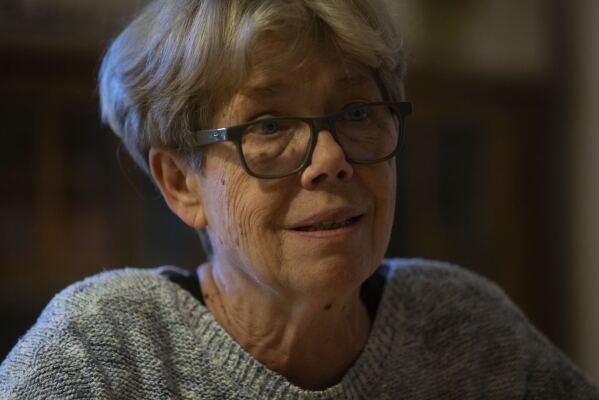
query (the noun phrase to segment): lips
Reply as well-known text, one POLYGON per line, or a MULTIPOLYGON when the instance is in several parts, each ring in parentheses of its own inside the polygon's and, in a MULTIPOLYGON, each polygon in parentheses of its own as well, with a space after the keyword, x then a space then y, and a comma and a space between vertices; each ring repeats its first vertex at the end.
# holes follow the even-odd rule
POLYGON ((354 217, 338 222, 333 222, 327 223, 325 222, 317 224, 305 226, 301 226, 293 229, 295 230, 307 232, 326 230, 330 230, 342 228, 350 225, 357 221, 361 217, 357 216, 358 217, 354 217))
POLYGON ((363 213, 352 208, 339 208, 335 209, 330 209, 319 212, 291 226, 290 229, 298 231, 307 232, 321 231, 339 229, 351 225, 359 220, 363 214, 363 213))

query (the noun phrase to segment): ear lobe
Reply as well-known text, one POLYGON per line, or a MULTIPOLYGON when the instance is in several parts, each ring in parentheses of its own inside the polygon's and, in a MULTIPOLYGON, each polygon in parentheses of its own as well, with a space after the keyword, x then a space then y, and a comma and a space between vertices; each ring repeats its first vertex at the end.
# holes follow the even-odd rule
POLYGON ((149 163, 150 171, 165 201, 170 209, 189 226, 195 228, 204 228, 207 223, 199 191, 198 184, 195 172, 170 151, 155 148, 151 148, 149 154, 149 163))

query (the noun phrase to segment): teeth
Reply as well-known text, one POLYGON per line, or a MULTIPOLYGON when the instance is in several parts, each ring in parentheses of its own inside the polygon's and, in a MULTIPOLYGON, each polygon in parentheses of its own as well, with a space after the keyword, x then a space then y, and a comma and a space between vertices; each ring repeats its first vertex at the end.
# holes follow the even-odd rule
POLYGON ((297 228, 297 230, 304 231, 308 231, 329 230, 336 229, 347 226, 354 222, 356 218, 350 218, 344 221, 331 223, 322 223, 314 225, 303 227, 297 228))

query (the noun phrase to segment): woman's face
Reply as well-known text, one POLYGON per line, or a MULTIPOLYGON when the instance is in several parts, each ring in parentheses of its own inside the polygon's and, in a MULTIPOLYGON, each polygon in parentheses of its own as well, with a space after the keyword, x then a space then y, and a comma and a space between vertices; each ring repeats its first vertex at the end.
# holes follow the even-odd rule
MULTIPOLYGON (((222 270, 242 275, 266 290, 287 296, 355 290, 376 268, 383 257, 388 243, 394 213, 396 176, 394 159, 373 165, 352 165, 347 162, 341 149, 328 131, 321 131, 309 167, 294 176, 269 180, 257 179, 247 174, 240 164, 234 144, 230 141, 205 147, 202 170, 195 177, 214 253, 214 262, 222 270), (349 223, 349 225, 334 229, 329 223, 349 223)), ((268 57, 253 65, 248 81, 215 113, 213 127, 225 127, 244 123, 263 116, 320 116, 340 111, 349 104, 382 100, 380 91, 371 74, 357 65, 314 56, 300 68, 282 68, 270 64, 268 57)))

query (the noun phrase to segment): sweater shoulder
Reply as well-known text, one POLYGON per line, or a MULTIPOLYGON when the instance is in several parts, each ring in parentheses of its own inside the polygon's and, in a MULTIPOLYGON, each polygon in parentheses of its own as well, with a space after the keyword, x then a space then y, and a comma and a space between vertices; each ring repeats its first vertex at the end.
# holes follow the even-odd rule
POLYGON ((485 346, 495 339, 502 340, 508 339, 512 346, 519 346, 518 338, 522 338, 534 329, 525 316, 498 285, 475 273, 450 263, 418 259, 395 259, 386 261, 387 270, 386 301, 402 314, 410 328, 432 338, 441 338, 445 341, 453 337, 469 338, 469 345, 485 346))
POLYGON ((527 394, 534 398, 557 398, 592 399, 599 398, 599 393, 584 374, 557 348, 540 332, 533 326, 524 314, 498 285, 484 277, 455 265, 443 262, 415 259, 387 259, 388 301, 401 306, 396 309, 401 313, 402 328, 407 332, 415 332, 414 336, 403 337, 410 345, 403 348, 414 348, 414 358, 421 367, 424 360, 430 360, 428 370, 431 375, 443 379, 448 377, 448 371, 455 371, 456 375, 449 375, 453 382, 462 382, 461 387, 480 393, 490 387, 499 388, 502 393, 527 394))
POLYGON ((459 304, 460 300, 479 301, 485 299, 492 302, 499 302, 510 308, 515 308, 506 293, 494 282, 474 272, 451 263, 424 259, 396 259, 385 260, 385 273, 391 288, 406 294, 430 294, 424 298, 418 297, 420 301, 427 299, 437 301, 444 299, 453 304, 459 304))
POLYGON ((160 292, 174 290, 177 286, 172 286, 162 272, 169 270, 180 270, 176 267, 165 266, 150 269, 126 268, 104 271, 72 284, 65 288, 54 297, 49 305, 56 303, 66 306, 70 306, 76 309, 89 307, 103 300, 117 300, 124 299, 133 300, 137 299, 142 300, 156 295, 156 289, 160 292), (80 299, 86 299, 91 303, 78 303, 80 299))
POLYGON ((67 391, 72 390, 101 392, 107 388, 102 385, 104 375, 103 368, 113 365, 115 361, 129 362, 125 350, 140 347, 151 348, 154 343, 159 343, 164 333, 161 327, 178 322, 178 315, 173 312, 185 297, 177 286, 161 275, 162 271, 176 267, 161 267, 146 270, 129 268, 102 272, 70 285, 54 296, 36 322, 18 342, 0 366, 0 395, 10 393, 33 398, 44 391, 59 396, 67 395, 67 391), (57 379, 66 382, 77 382, 77 385, 59 385, 57 379))
POLYGON ((105 271, 86 278, 70 285, 55 295, 45 308, 35 324, 31 330, 45 328, 50 332, 56 332, 60 334, 66 329, 75 325, 84 331, 85 325, 112 324, 123 319, 133 322, 150 313, 160 315, 162 309, 169 309, 180 300, 181 290, 179 286, 169 281, 162 273, 167 270, 180 270, 176 267, 165 266, 149 269, 125 268, 105 271))
POLYGON ((476 273, 450 263, 420 259, 399 260, 389 261, 388 276, 388 298, 392 303, 401 305, 403 311, 411 326, 424 334, 437 338, 443 337, 444 341, 453 337, 468 338, 468 344, 477 347, 497 347, 492 344, 498 341, 508 344, 512 351, 521 346, 525 347, 532 342, 545 341, 544 337, 538 332, 525 315, 511 300, 504 290, 495 283, 476 273))

